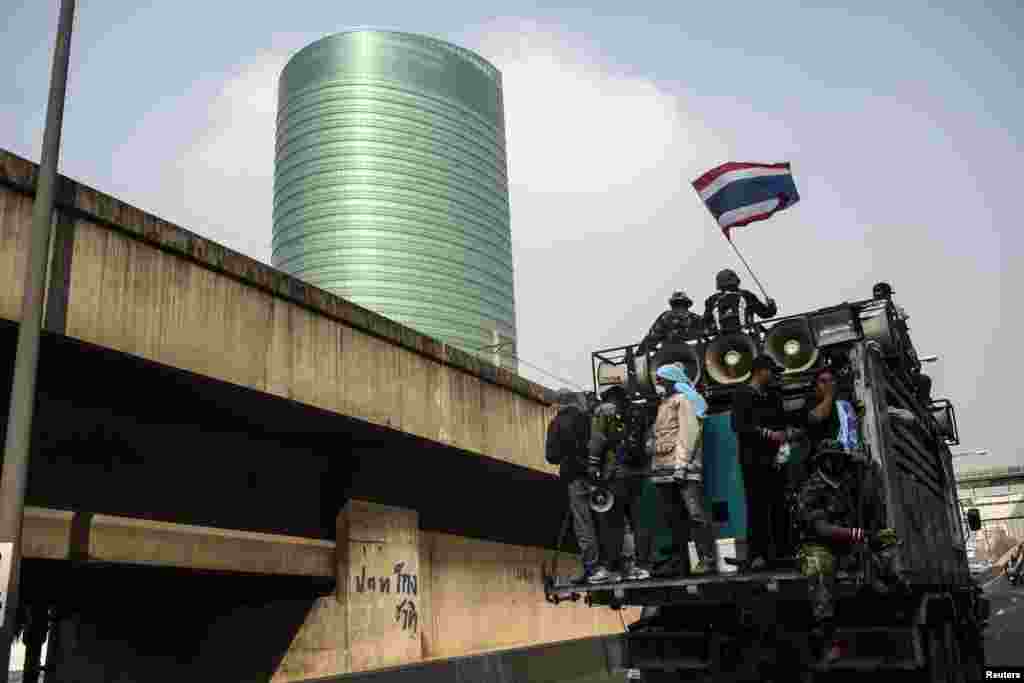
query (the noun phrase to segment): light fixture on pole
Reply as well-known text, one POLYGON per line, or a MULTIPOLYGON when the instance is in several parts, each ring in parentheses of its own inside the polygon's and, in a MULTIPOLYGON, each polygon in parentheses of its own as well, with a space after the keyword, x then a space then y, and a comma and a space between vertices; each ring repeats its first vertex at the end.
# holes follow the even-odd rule
POLYGON ((951 454, 953 458, 973 456, 983 456, 989 454, 989 451, 986 449, 974 449, 976 450, 956 452, 951 454))

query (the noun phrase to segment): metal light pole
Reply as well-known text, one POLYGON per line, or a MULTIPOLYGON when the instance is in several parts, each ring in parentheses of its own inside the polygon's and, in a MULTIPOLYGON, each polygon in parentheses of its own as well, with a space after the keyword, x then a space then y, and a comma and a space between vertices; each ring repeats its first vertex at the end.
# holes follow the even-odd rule
POLYGON ((61 0, 42 151, 34 201, 32 228, 7 425, 6 439, 0 486, 0 587, 3 591, 0 601, 0 683, 7 683, 11 646, 19 600, 18 592, 21 556, 22 530, 34 407, 39 347, 48 256, 68 69, 75 0, 61 0))

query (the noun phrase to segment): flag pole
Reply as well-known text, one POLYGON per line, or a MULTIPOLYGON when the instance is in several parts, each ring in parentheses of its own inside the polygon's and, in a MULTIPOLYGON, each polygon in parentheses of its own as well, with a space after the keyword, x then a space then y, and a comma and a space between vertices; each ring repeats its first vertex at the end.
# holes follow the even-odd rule
POLYGON ((748 271, 762 293, 766 299, 770 298, 765 291, 761 283, 750 267, 746 260, 742 255, 734 244, 728 233, 726 233, 726 238, 732 248, 748 271))

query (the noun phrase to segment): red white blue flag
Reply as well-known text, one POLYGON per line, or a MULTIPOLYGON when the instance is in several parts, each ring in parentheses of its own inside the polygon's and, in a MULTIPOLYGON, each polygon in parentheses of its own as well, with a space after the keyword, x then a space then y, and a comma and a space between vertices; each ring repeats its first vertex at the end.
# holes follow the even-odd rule
POLYGON ((799 198, 788 162, 775 164, 728 162, 707 172, 691 183, 729 240, 731 229, 769 218, 775 213, 795 204, 799 198))

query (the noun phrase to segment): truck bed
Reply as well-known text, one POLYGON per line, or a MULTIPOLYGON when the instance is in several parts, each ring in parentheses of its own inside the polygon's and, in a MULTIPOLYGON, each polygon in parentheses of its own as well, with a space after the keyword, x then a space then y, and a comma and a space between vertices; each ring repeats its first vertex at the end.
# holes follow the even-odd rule
MULTIPOLYGON (((776 570, 750 573, 726 573, 714 575, 667 579, 651 579, 639 581, 620 581, 593 585, 572 583, 562 576, 548 583, 546 590, 549 601, 577 600, 582 596, 587 605, 608 605, 613 607, 669 605, 695 601, 706 602, 736 602, 748 597, 772 593, 782 600, 804 600, 807 596, 807 580, 795 570, 776 570)), ((845 593, 854 587, 856 575, 840 572, 837 576, 837 591, 845 593)))

